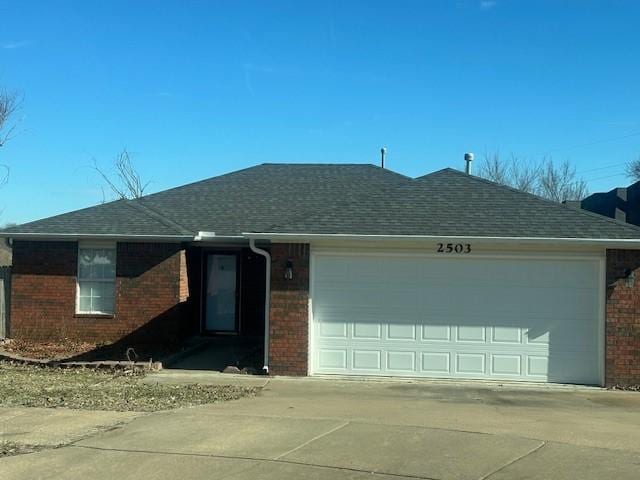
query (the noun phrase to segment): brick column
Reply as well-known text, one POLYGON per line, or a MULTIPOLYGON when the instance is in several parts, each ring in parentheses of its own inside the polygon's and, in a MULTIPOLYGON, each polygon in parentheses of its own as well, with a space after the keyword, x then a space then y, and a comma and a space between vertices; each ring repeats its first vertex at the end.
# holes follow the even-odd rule
POLYGON ((308 374, 308 311, 309 289, 309 244, 273 244, 271 248, 272 265, 271 274, 269 364, 270 374, 303 376, 308 374), (289 280, 284 278, 285 270, 288 261, 292 263, 293 279, 289 280))
POLYGON ((607 386, 622 385, 627 386, 640 384, 640 251, 632 250, 607 250, 606 259, 606 280, 607 284, 606 307, 606 353, 605 382, 607 386))

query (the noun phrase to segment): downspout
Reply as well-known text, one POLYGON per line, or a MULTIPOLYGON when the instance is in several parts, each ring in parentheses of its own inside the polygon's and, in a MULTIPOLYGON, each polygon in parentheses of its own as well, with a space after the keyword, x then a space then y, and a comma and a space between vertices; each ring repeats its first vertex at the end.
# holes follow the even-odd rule
POLYGON ((265 374, 269 374, 269 320, 270 316, 269 312, 270 308, 270 293, 271 261, 270 253, 255 246, 255 239, 250 237, 249 242, 250 249, 255 253, 264 257, 266 261, 265 295, 264 334, 264 363, 263 370, 265 374))

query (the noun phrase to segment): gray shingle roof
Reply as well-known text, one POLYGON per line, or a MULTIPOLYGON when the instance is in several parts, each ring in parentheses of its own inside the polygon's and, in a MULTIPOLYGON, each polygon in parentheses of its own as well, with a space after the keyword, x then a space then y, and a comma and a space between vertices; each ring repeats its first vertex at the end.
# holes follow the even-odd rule
POLYGON ((325 234, 468 236, 640 239, 640 228, 584 211, 578 210, 450 169, 443 170, 414 179, 371 165, 291 164, 265 164, 150 195, 137 200, 112 202, 10 228, 3 234, 18 233, 180 236, 194 235, 199 231, 209 231, 221 235, 239 235, 245 232, 263 232, 325 234))
POLYGON ((172 236, 181 234, 173 226, 162 221, 136 206, 134 201, 120 200, 106 203, 16 226, 3 230, 4 233, 72 234, 103 235, 145 235, 172 236))
POLYGON ((95 234, 180 235, 186 232, 194 235, 200 231, 214 232, 218 235, 239 235, 243 232, 260 230, 281 222, 294 215, 315 213, 337 202, 346 202, 380 189, 392 188, 411 182, 410 178, 372 165, 362 164, 264 164, 145 196, 136 200, 126 201, 122 200, 64 214, 9 228, 5 233, 95 234))
POLYGON ((419 178, 391 190, 373 192, 366 197, 347 204, 333 206, 313 215, 301 215, 284 223, 271 226, 269 232, 321 234, 400 235, 561 238, 591 238, 624 239, 640 238, 640 228, 581 210, 576 209, 451 169, 444 169, 419 178))

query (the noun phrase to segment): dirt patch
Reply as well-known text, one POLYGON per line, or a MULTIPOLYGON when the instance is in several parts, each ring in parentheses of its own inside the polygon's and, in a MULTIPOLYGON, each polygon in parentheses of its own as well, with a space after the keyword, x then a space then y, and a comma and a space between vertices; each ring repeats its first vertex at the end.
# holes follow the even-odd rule
POLYGON ((200 385, 153 385, 141 383, 144 373, 126 370, 117 372, 83 369, 61 369, 22 365, 6 362, 0 362, 0 405, 10 407, 22 406, 31 407, 60 407, 91 410, 130 411, 149 412, 221 402, 256 395, 257 388, 252 387, 200 385))
POLYGON ((119 342, 111 344, 100 344, 85 342, 78 342, 70 340, 63 340, 52 342, 40 342, 13 339, 0 344, 0 349, 10 354, 29 359, 82 362, 105 361, 135 361, 140 362, 159 361, 174 353, 181 351, 185 346, 181 343, 136 343, 126 344, 119 342))
POLYGON ((36 342, 21 340, 12 340, 2 344, 0 348, 5 351, 12 354, 27 358, 36 359, 63 359, 84 354, 99 347, 99 346, 93 343, 81 342, 77 342, 66 340, 55 342, 36 342))

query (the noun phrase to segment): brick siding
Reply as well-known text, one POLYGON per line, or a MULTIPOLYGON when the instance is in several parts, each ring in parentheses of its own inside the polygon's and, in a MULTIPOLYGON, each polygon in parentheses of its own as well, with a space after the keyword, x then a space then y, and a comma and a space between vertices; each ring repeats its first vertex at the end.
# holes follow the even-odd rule
POLYGON ((111 315, 76 315, 77 242, 45 242, 15 241, 14 248, 10 336, 19 339, 42 340, 58 340, 63 338, 95 342, 111 342, 126 339, 131 342, 148 341, 164 341, 186 333, 190 325, 184 318, 187 308, 185 282, 185 255, 178 244, 117 243, 115 313, 111 315))
POLYGON ((640 251, 630 250, 607 250, 606 273, 607 294, 606 305, 606 346, 605 381, 607 386, 620 385, 640 385, 640 251))
POLYGON ((309 289, 309 244, 273 244, 271 250, 272 263, 271 276, 269 362, 270 374, 281 375, 295 375, 300 376, 307 375, 308 367, 308 311, 309 289), (286 264, 289 259, 293 265, 293 280, 285 280, 284 275, 286 264))

